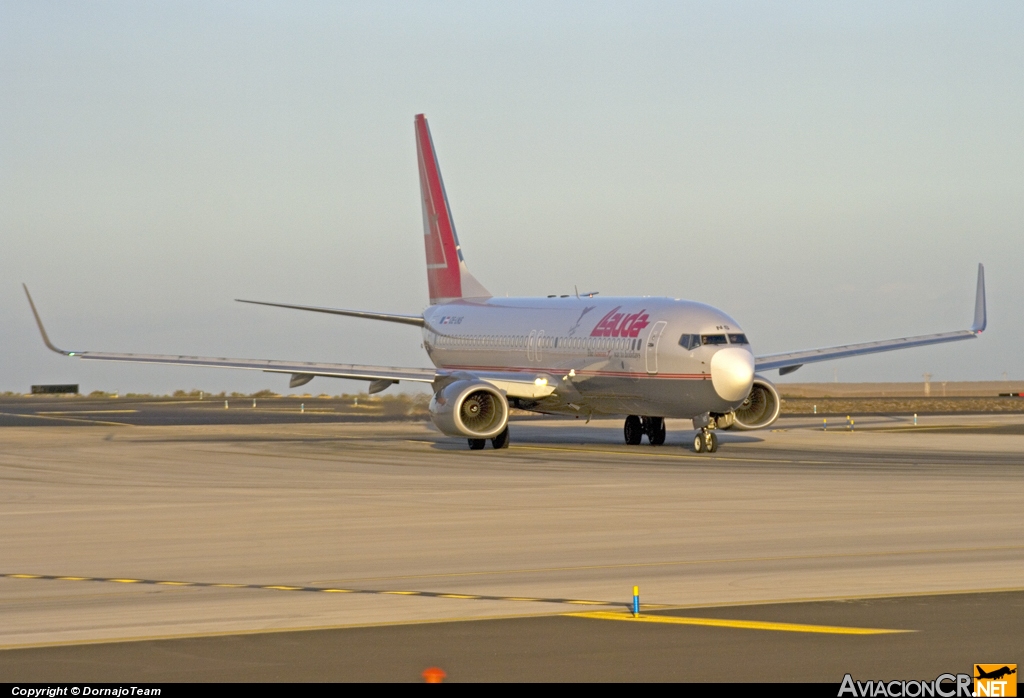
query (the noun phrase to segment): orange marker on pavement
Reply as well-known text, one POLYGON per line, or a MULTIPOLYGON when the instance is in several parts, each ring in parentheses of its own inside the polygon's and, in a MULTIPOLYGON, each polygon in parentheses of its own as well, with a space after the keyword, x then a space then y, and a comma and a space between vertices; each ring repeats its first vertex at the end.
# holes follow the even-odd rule
POLYGON ((438 667, 429 667, 422 672, 422 677, 426 683, 441 683, 445 679, 447 675, 445 671, 438 667))

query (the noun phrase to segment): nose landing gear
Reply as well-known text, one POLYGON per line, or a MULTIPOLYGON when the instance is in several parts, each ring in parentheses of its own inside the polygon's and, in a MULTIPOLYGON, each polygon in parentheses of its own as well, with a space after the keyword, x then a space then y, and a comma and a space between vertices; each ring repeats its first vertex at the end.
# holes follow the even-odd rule
POLYGON ((695 434, 693 443, 695 452, 700 453, 704 452, 713 453, 717 451, 718 447, 718 440, 716 435, 705 427, 695 434))

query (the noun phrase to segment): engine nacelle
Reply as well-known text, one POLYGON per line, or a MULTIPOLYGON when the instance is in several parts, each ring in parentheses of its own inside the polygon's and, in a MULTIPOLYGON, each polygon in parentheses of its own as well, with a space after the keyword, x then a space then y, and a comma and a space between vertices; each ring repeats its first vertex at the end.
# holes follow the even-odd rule
POLYGON ((781 399, 774 385, 769 381, 759 376, 755 376, 750 393, 739 408, 729 415, 723 415, 723 417, 732 417, 731 424, 725 427, 741 430, 750 430, 764 428, 775 422, 780 414, 781 404, 781 399))
POLYGON ((446 386, 433 395, 429 405, 429 411, 432 422, 443 433, 450 436, 460 436, 479 439, 491 438, 498 435, 507 427, 509 408, 507 400, 500 390, 487 382, 476 380, 459 380, 446 386))

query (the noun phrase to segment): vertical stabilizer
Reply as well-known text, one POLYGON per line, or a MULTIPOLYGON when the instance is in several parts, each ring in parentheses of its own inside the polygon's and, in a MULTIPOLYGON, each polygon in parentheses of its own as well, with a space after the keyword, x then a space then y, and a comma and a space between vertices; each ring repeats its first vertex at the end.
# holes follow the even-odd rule
POLYGON ((462 298, 488 298, 492 295, 477 281, 467 269, 460 247, 427 122, 424 115, 420 114, 415 117, 417 147, 430 301, 432 305, 462 298))

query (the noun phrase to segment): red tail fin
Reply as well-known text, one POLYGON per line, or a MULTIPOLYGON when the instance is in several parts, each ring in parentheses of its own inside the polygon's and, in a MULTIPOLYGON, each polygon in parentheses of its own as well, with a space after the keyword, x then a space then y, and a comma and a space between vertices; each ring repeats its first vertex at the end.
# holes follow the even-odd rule
POLYGON ((486 298, 491 296, 469 272, 464 262, 428 126, 424 115, 418 114, 415 118, 418 157, 430 301, 431 305, 461 298, 486 298))

